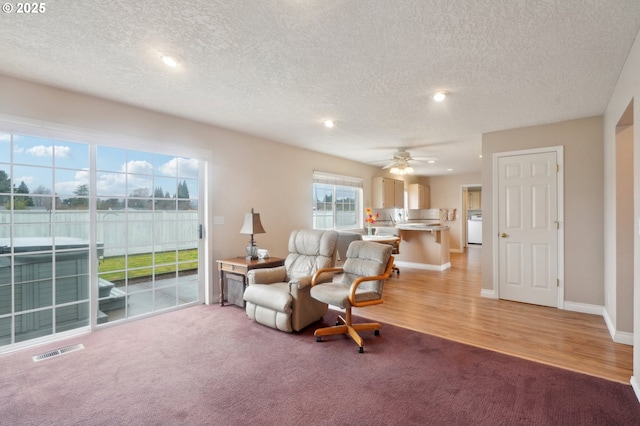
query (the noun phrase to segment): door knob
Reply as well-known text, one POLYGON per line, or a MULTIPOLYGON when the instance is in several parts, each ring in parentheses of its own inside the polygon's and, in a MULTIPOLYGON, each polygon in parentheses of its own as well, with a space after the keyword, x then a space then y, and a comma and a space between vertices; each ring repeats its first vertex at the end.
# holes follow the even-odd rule
POLYGON ((505 233, 502 233, 500 236, 503 238, 507 238, 509 236, 505 233))

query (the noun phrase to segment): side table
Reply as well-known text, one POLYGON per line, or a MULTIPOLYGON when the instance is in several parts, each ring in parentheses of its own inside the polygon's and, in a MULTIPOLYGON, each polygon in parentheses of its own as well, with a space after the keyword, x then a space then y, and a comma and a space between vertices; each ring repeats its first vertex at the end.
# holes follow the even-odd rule
MULTIPOLYGON (((219 302, 220 306, 224 306, 225 297, 224 294, 224 281, 231 276, 239 277, 242 282, 242 294, 247 287, 247 274, 249 270, 263 268, 267 268, 283 266, 285 259, 283 258, 272 257, 264 259, 249 260, 244 257, 236 257, 217 261, 219 274, 219 291, 220 289, 219 302)), ((235 304, 242 307, 244 306, 244 302, 240 303, 236 302, 235 304)))

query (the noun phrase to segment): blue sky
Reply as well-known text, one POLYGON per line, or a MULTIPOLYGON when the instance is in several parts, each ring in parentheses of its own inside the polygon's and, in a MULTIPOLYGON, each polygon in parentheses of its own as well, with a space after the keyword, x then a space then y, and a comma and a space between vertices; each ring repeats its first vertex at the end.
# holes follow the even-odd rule
MULTIPOLYGON (((13 135, 13 150, 11 135, 0 133, 0 168, 9 174, 12 152, 14 165, 12 182, 17 185, 24 181, 32 193, 41 187, 51 191, 55 181, 55 193, 60 196, 71 195, 81 185, 89 185, 89 145, 43 138, 19 135, 13 135)), ((98 146, 96 154, 97 180, 98 196, 123 197, 137 190, 146 189, 152 194, 154 189, 159 187, 173 195, 177 192, 177 183, 186 180, 191 198, 198 198, 198 161, 193 159, 153 153, 98 146)))

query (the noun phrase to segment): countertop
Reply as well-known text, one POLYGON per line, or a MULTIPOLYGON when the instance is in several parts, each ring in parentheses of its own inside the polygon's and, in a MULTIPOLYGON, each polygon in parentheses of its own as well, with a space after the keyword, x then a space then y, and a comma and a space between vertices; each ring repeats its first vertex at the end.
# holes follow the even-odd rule
POLYGON ((378 228, 385 229, 393 228, 403 230, 431 231, 437 231, 442 230, 449 229, 449 225, 441 225, 439 221, 435 221, 413 222, 408 222, 398 223, 394 225, 390 224, 383 226, 373 226, 374 229, 378 228))
POLYGON ((437 231, 446 230, 450 227, 446 225, 434 224, 430 224, 418 223, 414 224, 406 223, 401 224, 396 224, 395 227, 401 230, 429 231, 437 231))

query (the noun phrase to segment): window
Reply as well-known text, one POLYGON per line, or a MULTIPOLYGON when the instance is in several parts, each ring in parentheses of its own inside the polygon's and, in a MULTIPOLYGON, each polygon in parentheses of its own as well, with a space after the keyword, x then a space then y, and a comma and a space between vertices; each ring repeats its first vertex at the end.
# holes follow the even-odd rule
POLYGON ((313 229, 353 229, 362 227, 360 212, 362 208, 362 179, 315 171, 313 177, 313 229))

